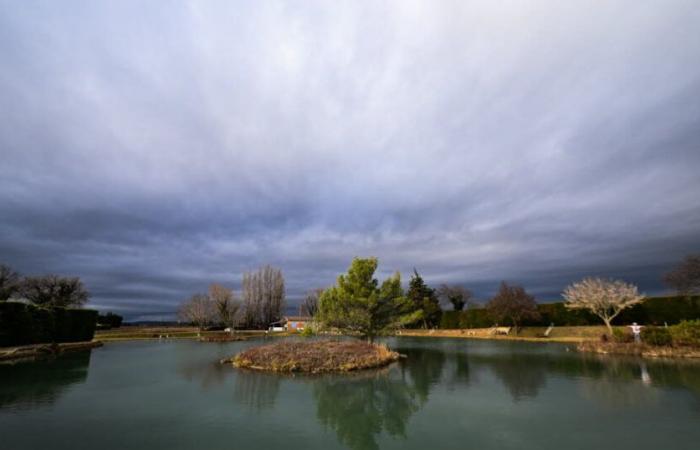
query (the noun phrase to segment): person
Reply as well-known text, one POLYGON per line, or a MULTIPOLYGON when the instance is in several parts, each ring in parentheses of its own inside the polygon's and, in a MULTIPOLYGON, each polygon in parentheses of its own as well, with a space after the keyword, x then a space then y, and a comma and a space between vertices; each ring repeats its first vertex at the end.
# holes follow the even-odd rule
POLYGON ((640 335, 642 326, 638 325, 635 321, 630 327, 632 331, 634 338, 635 343, 641 343, 641 337, 640 335))

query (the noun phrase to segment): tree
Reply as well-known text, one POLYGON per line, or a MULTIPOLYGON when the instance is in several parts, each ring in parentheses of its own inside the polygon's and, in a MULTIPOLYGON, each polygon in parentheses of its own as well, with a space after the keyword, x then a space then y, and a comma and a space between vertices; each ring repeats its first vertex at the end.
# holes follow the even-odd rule
POLYGON ((610 335, 612 335, 611 321, 623 310, 637 304, 641 303, 645 297, 639 294, 636 286, 620 280, 604 280, 600 278, 586 278, 580 282, 568 286, 563 293, 566 307, 570 309, 587 309, 602 319, 606 326, 610 335))
POLYGON ((243 316, 247 327, 262 327, 267 328, 271 323, 281 320, 285 306, 285 283, 281 270, 267 265, 254 272, 248 272, 243 275, 243 316))
POLYGON ((122 325, 123 317, 117 314, 111 313, 113 312, 109 312, 104 315, 98 315, 97 322, 98 324, 108 326, 112 328, 118 328, 122 325))
POLYGON ((321 296, 325 289, 320 288, 316 288, 308 292, 305 297, 301 305, 301 313, 312 317, 316 315, 318 311, 319 300, 321 296))
POLYGON ((422 311, 422 323, 424 328, 433 327, 437 326, 440 322, 442 311, 440 307, 439 300, 434 290, 427 285, 419 274, 415 268, 409 284, 409 289, 406 295, 408 299, 413 306, 415 311, 422 311))
POLYGON ((191 323, 198 327, 201 331, 206 326, 212 323, 216 316, 216 309, 214 303, 207 294, 195 294, 184 302, 181 305, 178 311, 178 318, 185 322, 191 323))
POLYGON ((682 262, 664 276, 664 282, 669 286, 677 291, 678 295, 690 295, 700 293, 700 255, 688 255, 682 262))
POLYGON ((528 294, 522 286, 514 285, 509 285, 502 281, 498 293, 488 302, 487 307, 494 318, 499 321, 510 320, 517 332, 519 325, 526 319, 535 319, 539 318, 536 302, 533 296, 528 294))
POLYGON ((470 302, 473 297, 473 295, 471 291, 461 286, 451 286, 443 283, 437 291, 438 298, 442 300, 443 302, 452 304, 454 311, 462 311, 465 306, 470 302))
POLYGON ((213 302, 218 321, 226 327, 231 329, 233 331, 238 319, 238 312, 241 305, 236 299, 232 290, 219 284, 213 284, 209 286, 209 299, 213 302))
POLYGON ((347 273, 338 277, 336 285, 325 290, 319 300, 318 320, 323 326, 337 328, 364 338, 371 342, 378 336, 390 333, 399 328, 419 320, 422 316, 422 311, 416 311, 403 295, 400 276, 398 272, 378 286, 378 281, 374 276, 378 262, 377 258, 354 258, 347 273))
POLYGON ((78 277, 61 277, 54 275, 44 275, 46 276, 27 277, 23 280, 20 290, 22 296, 35 305, 46 307, 80 307, 86 303, 89 297, 89 294, 78 277))
POLYGON ((21 286, 21 279, 19 274, 10 267, 0 263, 0 301, 4 301, 9 299, 18 292, 21 286))

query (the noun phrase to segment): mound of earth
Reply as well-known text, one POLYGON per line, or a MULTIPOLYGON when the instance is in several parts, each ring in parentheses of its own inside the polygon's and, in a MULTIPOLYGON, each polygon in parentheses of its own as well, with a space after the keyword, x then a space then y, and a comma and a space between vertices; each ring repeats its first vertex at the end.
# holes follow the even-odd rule
POLYGON ((385 346, 359 341, 316 341, 284 341, 273 344, 250 348, 238 354, 233 358, 223 362, 232 362, 235 367, 278 372, 304 372, 311 373, 344 372, 380 367, 388 364, 399 359, 399 354, 390 350, 385 346))

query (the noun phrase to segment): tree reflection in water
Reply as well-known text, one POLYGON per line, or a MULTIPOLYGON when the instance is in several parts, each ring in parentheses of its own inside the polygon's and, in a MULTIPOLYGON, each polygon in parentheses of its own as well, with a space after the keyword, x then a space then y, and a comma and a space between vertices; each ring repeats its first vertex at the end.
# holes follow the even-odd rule
POLYGON ((25 362, 14 364, 0 364, 0 408, 29 409, 42 405, 54 403, 70 386, 86 382, 90 360, 91 350, 67 354, 48 361, 25 362))
POLYGON ((317 405, 317 417, 323 425, 334 430, 340 442, 353 449, 378 449, 376 438, 383 430, 394 437, 405 437, 406 425, 410 416, 421 407, 416 388, 398 377, 395 370, 385 371, 377 373, 329 378, 318 380, 314 385, 314 394, 317 405))
POLYGON ((272 408, 275 404, 276 399, 280 388, 281 375, 256 372, 245 370, 238 370, 236 376, 234 388, 234 396, 235 400, 253 410, 258 411, 272 408))

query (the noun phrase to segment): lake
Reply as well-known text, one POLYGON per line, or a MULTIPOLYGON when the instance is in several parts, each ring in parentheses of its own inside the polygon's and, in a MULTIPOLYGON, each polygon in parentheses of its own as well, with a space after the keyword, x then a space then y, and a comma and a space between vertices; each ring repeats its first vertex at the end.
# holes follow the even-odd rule
POLYGON ((383 370, 336 376, 285 376, 249 372, 219 365, 218 361, 262 340, 208 344, 191 341, 140 341, 111 343, 90 352, 70 354, 51 361, 0 365, 0 450, 40 449, 268 449, 279 448, 320 449, 609 449, 697 449, 700 444, 700 364, 695 362, 642 360, 577 354, 568 345, 475 340, 395 338, 386 342, 409 357, 383 370))

